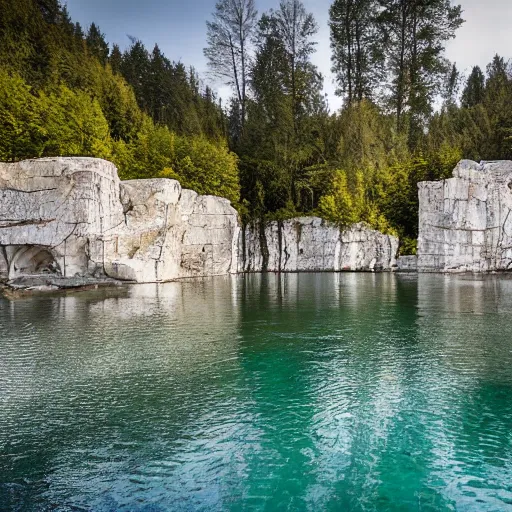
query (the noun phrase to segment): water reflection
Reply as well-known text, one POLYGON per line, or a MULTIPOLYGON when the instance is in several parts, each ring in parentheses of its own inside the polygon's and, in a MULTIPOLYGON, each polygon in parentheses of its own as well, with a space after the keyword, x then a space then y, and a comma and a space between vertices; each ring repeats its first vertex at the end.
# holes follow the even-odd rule
POLYGON ((0 502, 7 510, 82 509, 91 510, 439 510, 512 510, 512 327, 508 319, 512 304, 512 280, 503 277, 471 278, 459 276, 370 274, 267 274, 133 287, 114 292, 98 291, 69 296, 0 303, 0 502))

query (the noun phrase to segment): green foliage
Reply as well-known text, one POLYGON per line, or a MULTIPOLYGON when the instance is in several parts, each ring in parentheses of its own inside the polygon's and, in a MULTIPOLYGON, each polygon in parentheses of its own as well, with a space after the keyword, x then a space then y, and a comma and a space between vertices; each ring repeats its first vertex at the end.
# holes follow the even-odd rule
POLYGON ((401 256, 413 255, 417 255, 417 239, 412 238, 404 236, 400 238, 400 242, 399 253, 401 256))
POLYGON ((227 145, 214 144, 203 137, 185 137, 175 136, 173 142, 174 164, 171 168, 175 178, 179 180, 184 187, 192 189, 201 194, 211 194, 226 197, 235 204, 239 202, 240 194, 238 178, 237 156, 228 150, 227 145))
POLYGON ((485 84, 485 78, 483 73, 479 66, 475 66, 467 80, 462 95, 461 103, 464 108, 470 108, 482 103, 484 98, 485 84))
POLYGON ((0 161, 14 161, 32 156, 40 156, 42 151, 43 137, 40 114, 40 106, 37 98, 31 94, 31 89, 22 78, 16 75, 11 76, 8 72, 0 70, 0 161))
POLYGON ((72 23, 66 11, 57 0, 0 0, 0 159, 11 161, 40 156, 91 156, 112 159, 118 166, 122 178, 150 178, 166 174, 179 179, 185 187, 193 188, 200 193, 221 195, 238 204, 240 199, 237 157, 229 151, 224 136, 224 117, 211 90, 200 91, 198 78, 193 70, 187 71, 183 64, 171 64, 156 46, 151 56, 140 42, 134 41, 132 46, 123 56, 116 45, 109 56, 109 47, 98 27, 93 23, 85 36, 80 26, 72 23))
POLYGON ((42 91, 33 95, 31 89, 21 77, 0 71, 0 159, 12 161, 30 157, 47 156, 66 156, 77 155, 109 158, 111 154, 109 128, 98 101, 81 91, 73 91, 62 85, 47 95, 42 91))
POLYGON ((333 68, 347 101, 339 112, 330 114, 322 90, 322 77, 310 60, 315 48, 316 22, 299 0, 283 0, 257 22, 254 1, 220 1, 208 29, 207 56, 213 71, 234 86, 235 95, 224 111, 211 88, 202 86, 196 71, 168 59, 156 44, 151 52, 136 39, 124 53, 114 44, 111 53, 107 41, 95 23, 84 33, 57 0, 0 0, 0 159, 12 161, 39 156, 80 155, 113 159, 123 179, 162 177, 178 179, 185 188, 229 198, 239 210, 245 222, 261 219, 284 219, 313 212, 344 227, 358 221, 385 232, 398 234, 402 238, 401 253, 414 253, 418 221, 418 182, 447 178, 460 158, 485 159, 512 158, 512 74, 507 60, 496 55, 484 74, 476 66, 465 83, 460 106, 457 101, 460 72, 444 58, 444 46, 462 22, 460 7, 447 0, 360 0, 335 0, 330 11, 333 68), (444 104, 433 114, 434 98, 441 93, 444 104))
POLYGON ((104 65, 106 64, 109 54, 109 46, 105 40, 105 36, 101 32, 99 28, 93 23, 92 23, 87 34, 86 41, 87 46, 91 54, 95 57, 104 65))
POLYGON ((93 156, 107 159, 111 157, 111 152, 109 128, 98 101, 82 91, 73 91, 62 85, 56 91, 46 95, 41 92, 39 96, 40 106, 41 129, 46 132, 43 155, 48 156, 93 156))
POLYGON ((361 220, 364 207, 364 196, 363 179, 361 173, 356 173, 352 191, 349 187, 346 171, 336 171, 330 186, 330 191, 320 199, 318 209, 321 216, 343 227, 347 226, 361 220))
POLYGON ((404 159, 408 154, 405 138, 396 132, 392 117, 384 115, 381 110, 374 104, 366 99, 358 103, 349 104, 342 110, 338 118, 339 128, 339 139, 337 153, 340 166, 350 172, 359 169, 365 169, 365 174, 377 172, 388 165, 404 159))
POLYGON ((227 145, 210 141, 203 136, 190 137, 177 135, 166 127, 154 125, 149 117, 145 116, 136 138, 127 144, 123 140, 113 144, 113 160, 118 167, 121 179, 142 179, 154 177, 163 177, 178 180, 184 188, 190 188, 201 194, 215 195, 228 198, 233 204, 238 205, 240 200, 240 189, 238 177, 238 160, 235 154, 229 151, 227 145))

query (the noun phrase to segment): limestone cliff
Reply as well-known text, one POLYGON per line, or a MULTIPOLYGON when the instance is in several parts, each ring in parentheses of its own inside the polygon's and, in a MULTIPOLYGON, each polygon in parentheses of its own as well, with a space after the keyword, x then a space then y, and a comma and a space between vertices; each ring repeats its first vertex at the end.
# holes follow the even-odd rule
POLYGON ((148 282, 166 281, 183 277, 226 274, 237 270, 236 254, 232 244, 238 239, 239 226, 237 213, 226 199, 199 195, 192 191, 183 189, 176 180, 160 179, 120 182, 114 165, 103 160, 84 158, 53 158, 27 161, 13 164, 0 164, 0 277, 14 279, 20 276, 50 274, 66 277, 83 276, 107 276, 115 279, 148 282))
POLYGON ((396 266, 396 256, 398 249, 398 239, 370 229, 360 223, 342 231, 335 225, 316 217, 302 217, 279 222, 270 222, 264 228, 259 224, 254 224, 247 227, 241 235, 239 262, 239 271, 258 272, 264 270, 289 272, 312 271, 341 271, 345 270, 356 271, 391 270, 396 266))
POLYGON ((460 162, 454 170, 452 178, 437 182, 425 182, 419 184, 419 228, 418 251, 418 270, 423 272, 442 271, 466 271, 481 272, 512 269, 512 162, 508 161, 476 163, 468 160, 460 162))
POLYGON ((114 165, 103 160, 88 158, 48 158, 0 165, 0 279, 12 282, 21 279, 44 279, 53 286, 58 278, 82 285, 95 279, 108 279, 141 282, 162 282, 180 278, 219 275, 248 271, 389 270, 394 267, 398 240, 358 225, 344 231, 317 218, 299 218, 280 223, 274 222, 261 229, 257 226, 250 226, 242 233, 237 213, 226 199, 201 195, 183 188, 176 180, 162 179, 139 180, 120 182, 114 165))

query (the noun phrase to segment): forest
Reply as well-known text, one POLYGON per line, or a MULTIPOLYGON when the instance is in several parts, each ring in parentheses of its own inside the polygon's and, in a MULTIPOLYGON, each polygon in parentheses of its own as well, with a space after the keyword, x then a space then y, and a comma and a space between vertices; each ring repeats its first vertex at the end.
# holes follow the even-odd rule
POLYGON ((512 70, 506 57, 496 55, 483 71, 476 65, 466 77, 445 56, 445 46, 463 23, 463 7, 446 0, 334 0, 329 11, 332 68, 343 107, 332 113, 323 92, 323 77, 312 62, 319 24, 299 0, 283 0, 268 12, 258 13, 256 0, 218 0, 205 27, 209 83, 231 85, 232 97, 225 105, 195 69, 164 55, 157 44, 150 49, 134 37, 125 51, 108 42, 96 23, 86 28, 73 21, 60 0, 0 0, 0 161, 12 162, 28 158, 54 156, 93 156, 114 161, 122 179, 161 177, 178 179, 185 188, 229 198, 245 223, 313 214, 343 226, 358 222, 401 237, 401 253, 415 253, 418 217, 417 182, 447 178, 462 157, 477 160, 512 159, 512 70))

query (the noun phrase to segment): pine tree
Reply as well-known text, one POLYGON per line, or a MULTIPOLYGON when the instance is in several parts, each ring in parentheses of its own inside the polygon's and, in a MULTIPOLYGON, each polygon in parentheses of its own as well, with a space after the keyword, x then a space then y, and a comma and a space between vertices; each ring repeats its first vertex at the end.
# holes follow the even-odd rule
POLYGON ((149 112, 149 104, 147 90, 147 79, 149 75, 150 59, 148 52, 141 41, 134 38, 130 38, 132 43, 129 49, 123 55, 121 70, 124 77, 133 88, 139 105, 144 111, 149 112))
POLYGON ((467 80, 462 94, 461 103, 463 107, 468 108, 474 107, 476 105, 482 103, 484 98, 485 84, 485 78, 480 66, 475 66, 467 80))
POLYGON ((61 22, 62 8, 59 0, 35 0, 38 8, 42 15, 45 22, 51 24, 57 24, 60 20, 61 22))
POLYGON ((512 159, 512 86, 511 71, 509 63, 501 56, 495 55, 492 61, 487 67, 487 78, 485 88, 484 103, 492 128, 492 134, 489 141, 488 146, 484 154, 486 159, 512 159))
POLYGON ((122 63, 122 58, 123 60, 122 54, 118 45, 114 44, 109 58, 109 62, 114 73, 121 73, 122 63))
POLYGON ((444 87, 442 92, 442 96, 445 103, 445 105, 455 105, 456 103, 459 91, 461 78, 460 74, 455 63, 453 63, 446 76, 444 87))
POLYGON ((104 65, 106 64, 109 54, 109 46, 105 40, 105 36, 101 32, 98 26, 94 23, 92 23, 88 31, 86 39, 87 45, 91 54, 95 57, 104 65))

